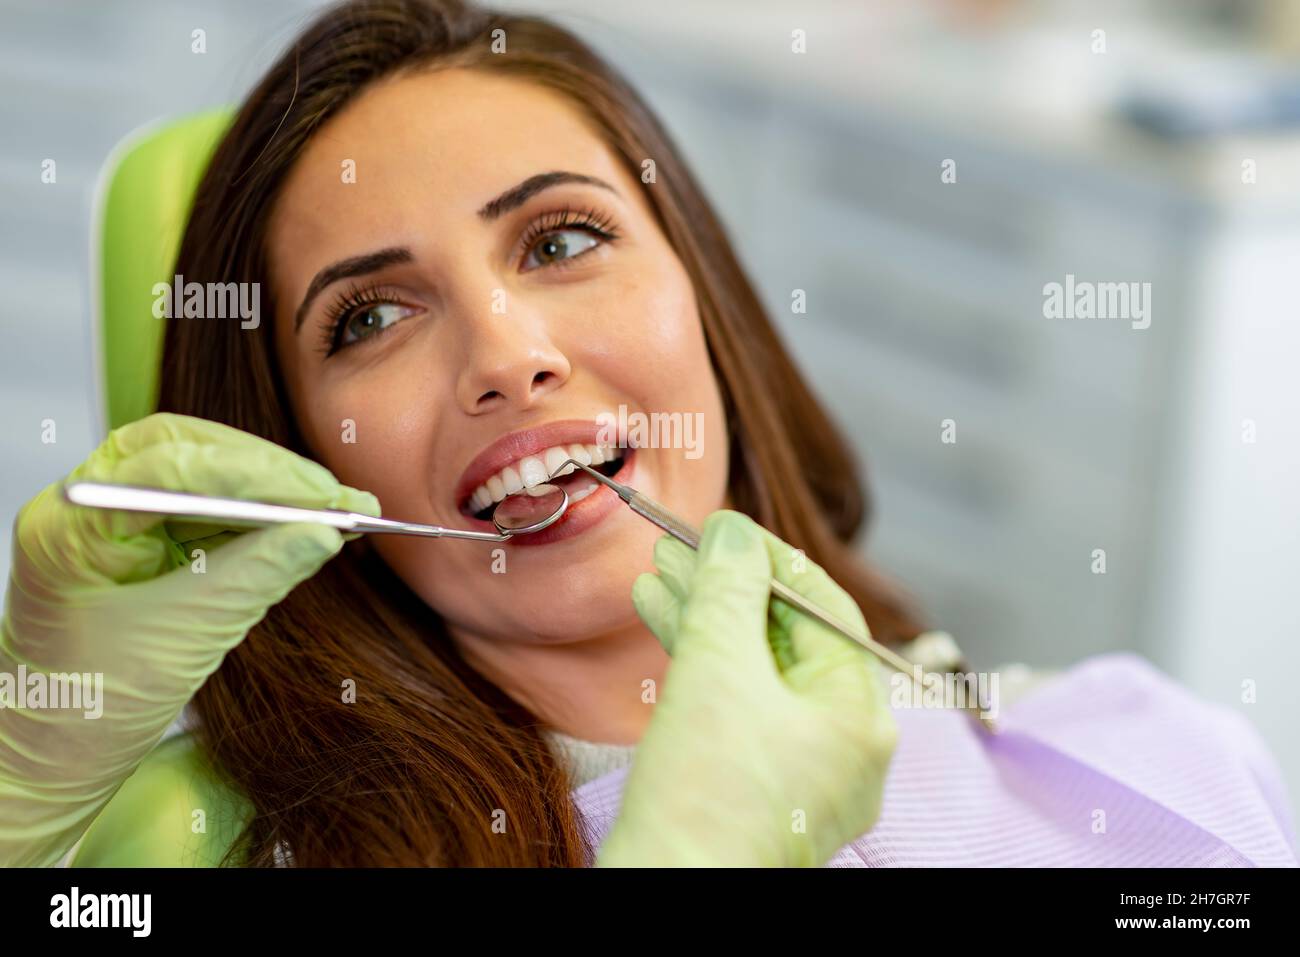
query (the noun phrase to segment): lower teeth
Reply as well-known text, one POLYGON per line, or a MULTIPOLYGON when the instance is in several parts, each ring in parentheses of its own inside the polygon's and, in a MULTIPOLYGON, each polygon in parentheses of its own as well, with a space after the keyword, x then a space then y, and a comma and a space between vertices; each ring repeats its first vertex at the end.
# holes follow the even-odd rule
MULTIPOLYGON (((588 485, 576 492, 570 492, 566 483, 566 491, 569 495, 569 504, 580 501, 594 492, 599 487, 597 482, 590 480, 588 485)), ((615 461, 592 467, 601 472, 611 474, 616 473, 622 465, 622 458, 615 461), (607 471, 606 466, 611 466, 607 471)), ((499 502, 495 502, 473 516, 477 519, 491 522, 492 515, 499 502)), ((567 479, 571 482, 577 480, 574 476, 582 476, 580 470, 574 468, 572 472, 557 478, 559 482, 567 479)), ((529 494, 535 495, 544 493, 532 492, 540 486, 531 486, 510 495, 529 494)), ((549 484, 554 487, 556 479, 549 484)))
POLYGON ((587 487, 578 492, 569 495, 569 500, 570 504, 577 502, 590 495, 599 486, 595 481, 589 483, 587 487))

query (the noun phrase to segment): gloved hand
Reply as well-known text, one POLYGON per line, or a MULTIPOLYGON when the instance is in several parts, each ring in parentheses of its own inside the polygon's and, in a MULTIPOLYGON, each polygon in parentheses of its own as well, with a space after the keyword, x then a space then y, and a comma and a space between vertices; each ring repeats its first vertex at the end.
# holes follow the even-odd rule
MULTIPOLYGON (((59 860, 174 721, 193 694, 256 623, 297 584, 312 575, 355 534, 305 522, 243 531, 142 513, 84 508, 66 503, 56 482, 21 508, 15 524, 12 568, 0 631, 0 674, 34 673, 103 673, 102 716, 93 719, 83 710, 0 708, 0 866, 46 866, 59 860), (194 562, 194 548, 204 548, 203 564, 194 562)), ((341 485, 326 468, 249 433, 203 419, 161 412, 115 430, 68 478, 140 485, 306 507, 340 508, 378 516, 380 505, 373 495, 341 485)))
POLYGON ((773 577, 869 635, 857 604, 821 569, 740 513, 719 510, 705 521, 698 553, 666 535, 655 546, 657 574, 640 575, 632 589, 635 607, 672 657, 650 724, 642 737, 625 788, 621 810, 597 856, 597 866, 819 866, 876 822, 897 731, 873 654, 783 603, 774 603, 769 619, 769 580, 773 577))

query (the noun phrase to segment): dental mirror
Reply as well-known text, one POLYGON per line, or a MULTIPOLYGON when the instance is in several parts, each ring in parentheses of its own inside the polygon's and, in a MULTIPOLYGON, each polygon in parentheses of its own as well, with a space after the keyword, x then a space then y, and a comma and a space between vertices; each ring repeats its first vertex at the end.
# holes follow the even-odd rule
POLYGON ((528 489, 525 493, 507 496, 497 506, 491 519, 500 534, 511 536, 534 533, 549 527, 563 515, 568 505, 568 496, 564 489, 556 485, 542 484, 528 489))

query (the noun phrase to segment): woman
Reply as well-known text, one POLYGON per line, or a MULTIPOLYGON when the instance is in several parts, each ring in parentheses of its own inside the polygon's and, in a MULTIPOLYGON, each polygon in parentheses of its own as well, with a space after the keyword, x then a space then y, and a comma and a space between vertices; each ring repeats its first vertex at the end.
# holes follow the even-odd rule
MULTIPOLYGON (((878 638, 909 638, 918 629, 845 546, 864 515, 848 452, 784 355, 706 202, 661 129, 633 92, 573 37, 537 19, 494 15, 454 3, 350 3, 321 15, 249 96, 201 182, 175 270, 191 280, 260 282, 267 323, 248 331, 237 323, 172 321, 165 344, 159 410, 225 423, 320 462, 347 490, 226 435, 174 420, 138 442, 163 449, 135 482, 189 487, 211 457, 221 490, 244 497, 333 504, 460 527, 487 527, 466 501, 534 451, 596 442, 601 413, 699 412, 704 428, 698 459, 677 448, 610 449, 626 459, 624 477, 697 524, 727 503, 799 545, 853 593, 878 638), (654 160, 654 182, 641 182, 645 160, 654 160)), ((630 584, 650 563, 657 531, 601 492, 575 504, 560 526, 503 548, 393 537, 354 542, 317 574, 300 567, 273 576, 283 591, 305 578, 211 674, 189 673, 203 753, 256 812, 231 860, 268 864, 286 847, 297 864, 583 864, 588 855, 567 794, 573 782, 554 752, 586 741, 631 745, 647 730, 670 658, 632 606, 630 584), (505 834, 492 829, 491 809, 505 810, 505 834)), ((865 654, 849 662, 867 674, 865 654)))
POLYGON ((131 783, 181 772, 186 798, 154 805, 156 820, 106 811, 90 834, 101 844, 165 843, 179 818, 213 827, 226 863, 325 865, 583 865, 592 855, 569 795, 585 742, 636 747, 636 763, 599 863, 819 864, 877 821, 896 732, 872 658, 796 614, 767 621, 767 580, 774 575, 889 643, 913 638, 921 628, 848 546, 866 511, 848 451, 793 369, 700 191, 640 98, 578 41, 547 23, 437 1, 347 3, 320 16, 247 99, 201 182, 175 270, 190 280, 261 283, 264 325, 173 320, 167 330, 158 414, 120 430, 74 475, 484 528, 493 503, 535 481, 556 450, 591 459, 705 529, 699 558, 580 480, 569 480, 575 504, 555 529, 500 547, 394 536, 346 542, 330 529, 296 526, 239 534, 111 513, 80 515, 47 490, 20 515, 9 649, 45 666, 106 673, 108 729, 2 724, 10 802, 27 820, 7 836, 8 860, 48 864, 81 834, 193 693, 198 753, 167 741, 131 783), (602 439, 598 423, 617 410, 699 416, 703 455, 602 439))

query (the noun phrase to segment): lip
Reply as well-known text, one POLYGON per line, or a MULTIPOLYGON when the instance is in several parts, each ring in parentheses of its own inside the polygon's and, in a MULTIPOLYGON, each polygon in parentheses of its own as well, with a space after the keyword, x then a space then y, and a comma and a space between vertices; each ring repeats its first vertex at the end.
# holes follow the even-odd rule
MULTIPOLYGON (((594 526, 617 508, 622 503, 617 494, 604 485, 598 485, 596 490, 576 503, 571 502, 561 517, 552 525, 538 532, 511 537, 503 543, 491 547, 518 547, 544 545, 572 537, 594 526)), ((624 449, 624 456, 619 469, 612 478, 617 481, 630 484, 636 474, 639 450, 629 447, 624 449)), ((497 532, 493 523, 468 516, 462 521, 461 527, 488 532, 497 532)))
MULTIPOLYGON (((593 527, 619 508, 623 503, 616 493, 606 486, 600 484, 595 491, 576 503, 571 503, 562 516, 552 525, 538 532, 512 537, 504 543, 506 547, 532 547, 550 544, 576 536, 593 527)), ((639 452, 632 448, 625 448, 623 461, 619 470, 612 478, 622 483, 631 484, 634 480, 639 452)), ((483 523, 493 529, 492 523, 483 523)))
MULTIPOLYGON (((505 467, 527 456, 532 455, 554 446, 565 446, 575 444, 595 444, 603 428, 593 420, 572 419, 553 422, 533 429, 522 430, 505 435, 481 451, 467 466, 455 486, 454 503, 461 514, 473 520, 473 516, 466 513, 464 507, 469 497, 478 486, 505 467)), ((478 522, 478 524, 491 527, 491 522, 478 522)))

